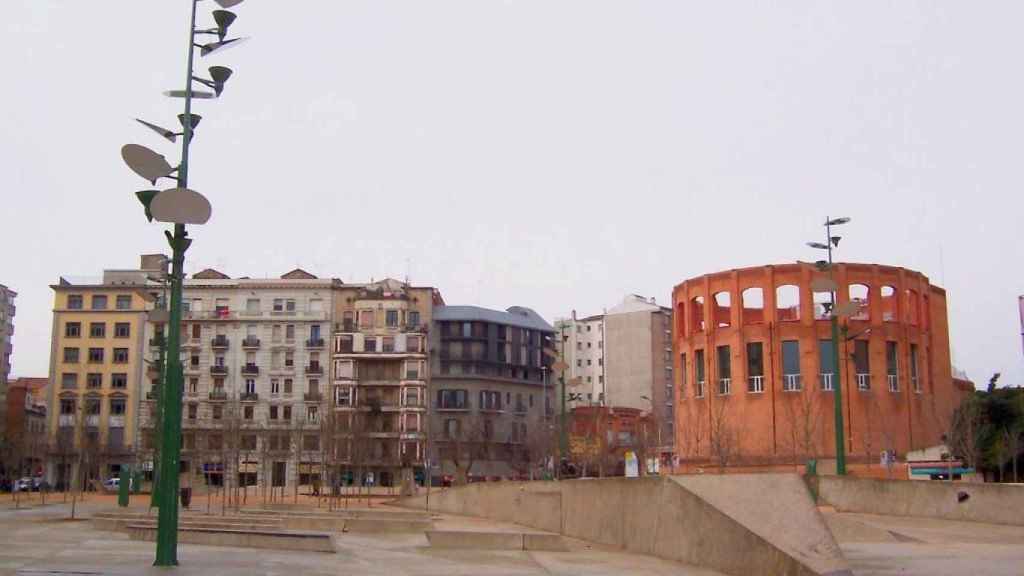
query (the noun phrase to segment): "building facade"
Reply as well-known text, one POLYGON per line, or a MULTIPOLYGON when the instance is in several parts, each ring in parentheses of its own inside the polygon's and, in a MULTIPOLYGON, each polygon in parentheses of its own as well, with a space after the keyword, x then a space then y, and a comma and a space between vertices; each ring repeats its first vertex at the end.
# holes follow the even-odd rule
POLYGON ((427 447, 427 402, 429 381, 427 336, 434 306, 444 304, 439 291, 431 287, 417 287, 392 279, 377 282, 344 285, 336 289, 334 309, 333 381, 330 433, 332 449, 332 476, 343 482, 363 485, 411 487, 412 480, 424 482, 427 447))
POLYGON ((75 471, 81 472, 78 478, 87 482, 116 474, 122 465, 133 462, 137 438, 140 387, 143 377, 143 342, 148 314, 154 303, 143 271, 106 270, 101 278, 79 280, 64 278, 51 287, 54 292, 54 301, 48 393, 47 433, 48 457, 47 476, 52 485, 67 486, 75 471))
POLYGON ((47 448, 46 397, 47 378, 34 378, 22 377, 13 380, 9 383, 6 401, 4 408, 6 413, 4 442, 10 443, 20 460, 19 469, 14 476, 37 476, 43 473, 43 463, 47 448))
MULTIPOLYGON (((673 292, 676 394, 676 447, 684 461, 716 460, 723 464, 792 463, 808 457, 835 457, 833 400, 835 370, 828 312, 829 292, 829 276, 807 263, 730 270, 691 279, 676 286, 673 292)), ((838 372, 843 396, 846 449, 849 461, 876 461, 881 450, 894 450, 897 454, 939 444, 960 394, 952 382, 945 291, 931 284, 923 274, 897 267, 852 263, 835 265, 832 269, 839 309, 843 311, 838 372)))
MULTIPOLYGON (((16 308, 14 302, 17 293, 0 283, 0 406, 6 406, 6 393, 11 370, 11 357, 13 353, 14 319, 16 308)), ((0 430, 4 429, 4 416, 0 414, 0 430)))
POLYGON ((514 307, 500 311, 471 306, 439 306, 434 309, 434 319, 430 337, 432 353, 432 393, 433 411, 431 418, 432 460, 438 463, 433 475, 447 476, 463 481, 476 477, 529 478, 539 473, 545 458, 552 454, 553 440, 555 389, 550 377, 552 357, 545 349, 553 349, 555 333, 551 325, 530 308, 514 307))
MULTIPOLYGON (((277 278, 233 278, 209 268, 184 281, 181 343, 184 378, 182 417, 182 472, 187 473, 184 482, 207 482, 217 485, 291 488, 298 484, 308 484, 322 473, 321 418, 328 405, 326 392, 330 381, 329 338, 337 279, 322 279, 298 269, 277 278)), ((159 371, 149 371, 142 415, 142 443, 139 456, 150 471, 159 430, 156 406, 160 382, 159 371)), ((167 327, 161 322, 151 322, 147 336, 147 355, 153 366, 158 366, 167 327)))
POLYGON ((554 327, 556 333, 555 348, 559 355, 569 367, 565 374, 565 380, 569 383, 567 404, 569 409, 581 406, 606 405, 605 332, 605 318, 604 314, 578 318, 574 310, 570 318, 556 320, 554 327))

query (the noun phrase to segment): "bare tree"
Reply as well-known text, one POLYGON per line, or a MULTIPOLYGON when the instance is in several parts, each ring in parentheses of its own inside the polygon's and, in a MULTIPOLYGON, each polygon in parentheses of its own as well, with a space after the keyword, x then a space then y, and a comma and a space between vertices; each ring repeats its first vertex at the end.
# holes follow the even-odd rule
POLYGON ((439 458, 443 461, 450 462, 454 469, 455 475, 454 484, 459 485, 467 484, 474 464, 479 460, 487 459, 493 434, 489 422, 485 417, 472 416, 456 419, 450 419, 441 423, 446 427, 435 437, 435 443, 439 449, 439 458))
POLYGON ((799 467, 801 456, 805 459, 813 457, 818 453, 818 438, 822 415, 821 407, 811 390, 805 389, 798 393, 786 394, 782 403, 784 417, 788 425, 790 447, 794 466, 799 467))
POLYGON ((685 416, 679 424, 680 430, 680 443, 679 450, 682 457, 679 461, 683 462, 687 457, 695 461, 699 459, 703 449, 705 437, 705 428, 703 424, 702 415, 701 411, 695 407, 694 402, 688 402, 685 416))
POLYGON ((724 398, 719 398, 713 403, 712 408, 709 444, 711 452, 721 471, 739 455, 739 440, 731 422, 731 415, 728 410, 728 400, 724 398))
POLYGON ((980 463, 981 449, 981 438, 982 418, 981 407, 975 397, 971 396, 963 401, 960 406, 954 411, 949 438, 952 451, 963 460, 967 466, 976 469, 980 463))

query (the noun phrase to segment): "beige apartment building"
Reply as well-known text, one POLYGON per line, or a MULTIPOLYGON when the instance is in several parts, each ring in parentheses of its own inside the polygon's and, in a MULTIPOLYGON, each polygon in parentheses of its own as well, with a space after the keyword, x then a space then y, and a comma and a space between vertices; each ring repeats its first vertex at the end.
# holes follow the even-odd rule
POLYGON ((79 479, 87 482, 108 477, 117 473, 121 465, 134 462, 139 416, 139 394, 144 364, 142 352, 146 321, 155 300, 144 271, 105 270, 102 277, 85 279, 63 277, 53 286, 54 300, 47 411, 48 481, 55 486, 65 486, 77 471, 79 479))

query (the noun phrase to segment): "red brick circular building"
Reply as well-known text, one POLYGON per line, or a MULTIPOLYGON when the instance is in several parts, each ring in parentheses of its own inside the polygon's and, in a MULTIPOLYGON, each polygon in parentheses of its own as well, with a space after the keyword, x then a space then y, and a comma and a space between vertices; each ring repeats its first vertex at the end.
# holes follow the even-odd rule
MULTIPOLYGON (((714 461, 731 465, 800 462, 808 456, 834 457, 834 375, 830 323, 823 303, 829 302, 829 292, 813 292, 812 282, 830 276, 811 264, 801 263, 728 270, 687 280, 673 289, 675 358, 676 448, 682 462, 714 461)), ((945 291, 931 284, 923 274, 898 267, 848 263, 833 266, 838 303, 856 302, 855 312, 841 320, 839 373, 841 378, 848 460, 877 462, 881 451, 887 449, 900 453, 940 443, 960 394, 952 383, 945 291)))

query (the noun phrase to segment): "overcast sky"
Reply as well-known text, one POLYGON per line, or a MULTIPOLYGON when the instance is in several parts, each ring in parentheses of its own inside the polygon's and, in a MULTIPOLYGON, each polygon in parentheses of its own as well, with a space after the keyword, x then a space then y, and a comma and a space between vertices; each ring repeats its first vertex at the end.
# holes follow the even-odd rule
MULTIPOLYGON (((212 200, 211 223, 194 229, 187 272, 211 266, 233 276, 276 276, 295 267, 356 282, 392 276, 440 288, 447 303, 533 307, 546 317, 597 313, 633 291, 667 303, 673 285, 691 276, 738 267, 816 258, 803 242, 821 239, 824 216, 850 215, 839 254, 842 260, 891 264, 919 270, 947 289, 954 360, 980 384, 1000 370, 1006 384, 1024 384, 1024 364, 1016 297, 1024 292, 1020 223, 1022 179, 1024 2, 702 2, 622 0, 248 2, 239 6, 232 33, 254 37, 249 43, 197 63, 229 65, 235 72, 222 99, 195 106, 203 117, 194 146, 189 185, 212 200)), ((132 193, 149 186, 122 165, 118 149, 127 142, 151 146, 176 163, 179 150, 133 122, 134 116, 174 128, 181 101, 164 98, 160 91, 184 86, 188 0, 6 0, 0 45, 7 82, 0 98, 4 126, 0 152, 4 181, 0 211, 0 281, 18 292, 13 374, 47 375, 53 284, 59 277, 137 266, 139 253, 167 251, 159 225, 147 224, 132 193)), ((201 25, 211 25, 209 0, 200 3, 201 25)))

